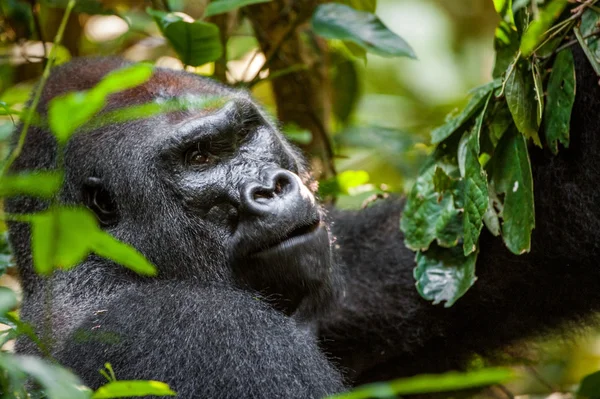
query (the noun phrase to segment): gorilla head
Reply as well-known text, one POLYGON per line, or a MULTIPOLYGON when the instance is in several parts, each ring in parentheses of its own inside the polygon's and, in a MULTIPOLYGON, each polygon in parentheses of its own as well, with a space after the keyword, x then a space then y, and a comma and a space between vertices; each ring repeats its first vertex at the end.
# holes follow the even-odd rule
MULTIPOLYGON (((261 109, 251 100, 248 94, 193 75, 155 68, 152 78, 141 86, 111 96, 96 127, 77 133, 68 144, 65 155, 66 178, 61 200, 69 204, 84 204, 94 211, 100 223, 115 237, 132 245, 149 258, 159 269, 159 278, 204 281, 223 281, 260 292, 273 306, 287 314, 304 319, 320 311, 334 292, 334 274, 328 229, 324 222, 324 212, 315 199, 314 184, 300 154, 282 135, 261 109), (166 103, 177 100, 181 106, 169 112, 162 112, 141 120, 118 122, 110 119, 111 112, 128 106, 150 103, 166 103), (207 106, 197 107, 206 98, 218 99, 207 106)), ((91 88, 110 71, 127 65, 124 61, 113 59, 77 60, 64 67, 57 68, 43 92, 41 112, 45 114, 49 100, 63 93, 91 88)), ((36 127, 27 135, 26 148, 13 169, 52 168, 55 163, 53 151, 35 151, 42 146, 55 146, 50 132, 36 127)), ((40 204, 12 198, 8 203, 9 210, 31 211, 40 204)), ((17 256, 24 260, 30 248, 17 248, 17 256)), ((17 243, 27 242, 25 236, 12 238, 17 243)))

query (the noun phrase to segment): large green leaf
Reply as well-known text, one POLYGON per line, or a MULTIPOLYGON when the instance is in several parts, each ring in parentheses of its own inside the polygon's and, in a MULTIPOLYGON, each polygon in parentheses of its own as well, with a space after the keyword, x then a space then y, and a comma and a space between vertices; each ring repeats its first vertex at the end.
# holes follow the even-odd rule
POLYGON ((183 21, 183 18, 173 13, 167 13, 151 9, 146 10, 154 19, 164 35, 177 53, 181 60, 185 65, 198 66, 217 60, 222 56, 223 50, 218 26, 214 24, 200 21, 190 22, 183 21))
POLYGON ((8 232, 4 232, 0 234, 0 276, 4 274, 8 268, 14 266, 13 258, 12 253, 8 240, 8 232))
POLYGON ((478 117, 472 130, 465 134, 466 138, 464 161, 463 166, 459 165, 464 182, 463 187, 463 204, 464 208, 463 225, 463 245, 464 255, 466 256, 476 251, 480 232, 483 226, 483 217, 488 207, 488 197, 487 176, 479 161, 479 144, 480 134, 487 106, 486 106, 478 117))
POLYGON ((87 91, 71 92, 53 99, 49 106, 49 123, 52 131, 60 143, 66 143, 76 130, 87 122, 103 108, 109 95, 135 87, 147 81, 152 73, 152 66, 148 64, 138 64, 116 70, 107 75, 93 88, 87 91))
POLYGON ((169 388, 168 384, 162 382, 149 380, 150 381, 132 381, 123 380, 119 381, 112 381, 101 387, 92 395, 92 399, 106 399, 130 397, 153 396, 174 396, 177 394, 169 388))
POLYGON ((51 198, 56 194, 62 185, 63 177, 63 173, 48 171, 40 171, 32 173, 30 172, 21 174, 7 175, 0 177, 0 197, 6 197, 18 195, 34 196, 44 198, 51 198))
POLYGON ((527 138, 532 138, 535 144, 541 147, 541 143, 538 134, 539 126, 537 120, 537 104, 535 98, 535 87, 533 75, 527 68, 528 64, 524 61, 517 61, 509 67, 505 84, 505 93, 508 106, 518 130, 527 138))
POLYGON ((600 370, 584 377, 577 392, 577 398, 596 399, 600 399, 600 370))
POLYGON ((511 369, 505 368, 489 368, 464 373, 452 372, 436 375, 422 375, 385 382, 368 384, 354 389, 354 390, 329 397, 329 399, 357 399, 380 398, 390 398, 399 396, 421 394, 436 392, 455 391, 504 383, 514 377, 514 373, 511 369))
POLYGON ((555 61, 554 61, 547 88, 547 99, 545 111, 546 117, 544 127, 544 131, 547 143, 551 151, 556 154, 558 151, 558 140, 566 147, 569 147, 570 124, 571 113, 575 99, 576 81, 573 56, 570 49, 565 49, 557 54, 555 61))
POLYGON ((67 270, 72 268, 81 262, 92 252, 110 259, 142 275, 156 275, 156 268, 132 247, 115 239, 99 228, 94 214, 88 208, 68 207, 54 207, 45 211, 21 217, 21 219, 31 223, 32 237, 32 252, 34 268, 39 274, 48 275, 56 268, 67 270))
POLYGON ((206 8, 204 15, 204 18, 232 11, 238 8, 253 4, 263 3, 273 1, 271 0, 213 0, 206 8))
POLYGON ((521 40, 520 49, 523 56, 527 57, 537 48, 546 36, 546 32, 559 17, 567 4, 569 0, 552 0, 544 9, 539 12, 539 17, 530 24, 524 34, 521 40))
POLYGON ((457 115, 448 120, 445 124, 435 129, 431 133, 431 140, 433 144, 439 143, 448 137, 462 126, 483 107, 490 93, 500 85, 500 80, 495 80, 495 81, 488 83, 477 88, 472 91, 472 96, 463 110, 457 115))
POLYGON ((417 290, 423 298, 433 301, 434 305, 445 301, 445 307, 450 307, 462 296, 466 293, 476 280, 475 273, 475 268, 477 253, 476 251, 465 257, 462 248, 458 246, 450 248, 441 248, 433 243, 428 250, 418 252, 416 258, 417 267, 414 270, 414 277, 416 281, 417 290))
POLYGON ((504 135, 499 143, 494 156, 493 180, 496 192, 505 194, 502 215, 502 237, 507 247, 515 254, 521 254, 530 251, 531 233, 535 225, 533 186, 531 167, 527 147, 524 136, 520 134, 513 128, 504 135))
POLYGON ((375 54, 388 57, 401 56, 416 58, 413 50, 402 38, 391 31, 373 14, 369 12, 358 11, 346 5, 337 3, 326 3, 318 6, 313 15, 311 22, 314 32, 325 38, 343 40, 352 42, 375 54))

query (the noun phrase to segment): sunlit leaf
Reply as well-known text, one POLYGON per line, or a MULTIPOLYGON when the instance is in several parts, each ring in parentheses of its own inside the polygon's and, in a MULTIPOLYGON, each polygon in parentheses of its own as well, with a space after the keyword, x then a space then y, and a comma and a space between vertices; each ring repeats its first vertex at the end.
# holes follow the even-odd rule
POLYGON ((554 62, 548 83, 547 90, 547 99, 545 113, 546 117, 544 127, 544 131, 547 143, 551 151, 556 154, 558 151, 558 142, 560 141, 563 146, 569 147, 570 124, 571 112, 574 104, 576 87, 575 80, 576 80, 573 56, 569 48, 558 53, 554 62))
POLYGON ((472 253, 465 258, 462 247, 442 248, 434 244, 428 250, 417 252, 416 261, 417 266, 414 270, 414 277, 417 282, 417 289, 422 297, 433 302, 434 305, 445 301, 445 307, 450 307, 462 296, 463 296, 474 283, 476 279, 475 274, 475 265, 477 256, 477 252, 472 253))
POLYGON ((60 143, 66 143, 73 133, 80 127, 86 123, 103 108, 109 95, 138 86, 148 80, 152 73, 152 66, 148 64, 137 64, 132 66, 116 70, 107 75, 93 88, 87 91, 71 92, 55 98, 50 102, 48 118, 51 130, 57 138, 60 143))
POLYGON ((89 209, 80 207, 54 207, 45 211, 22 217, 31 223, 32 237, 32 251, 34 268, 39 274, 48 275, 56 268, 67 270, 74 267, 80 263, 92 252, 112 260, 140 274, 147 275, 156 275, 156 269, 138 252, 132 247, 117 240, 107 233, 99 228, 95 216, 89 209))
POLYGON ((531 167, 525 138, 512 128, 503 137, 499 143, 494 156, 493 180, 497 193, 504 193, 504 207, 502 213, 502 237, 510 251, 516 254, 521 254, 530 251, 531 233, 535 225, 533 186, 531 167))
POLYGON ((311 22, 313 30, 321 36, 330 39, 335 39, 351 41, 363 47, 369 52, 386 57, 403 56, 415 58, 413 50, 402 38, 391 31, 373 13, 356 10, 346 5, 337 3, 326 3, 318 6, 313 15, 311 22))
POLYGON ((457 115, 453 117, 443 125, 435 129, 431 133, 431 140, 433 144, 439 143, 450 136, 453 133, 462 126, 482 108, 487 100, 487 98, 492 91, 500 85, 500 80, 496 80, 486 84, 475 89, 469 101, 463 110, 457 115))
POLYGON ((154 396, 174 396, 177 394, 169 388, 168 384, 157 381, 131 381, 121 380, 110 382, 96 390, 92 396, 92 399, 107 399, 129 397, 154 396))
POLYGON ((511 0, 494 0, 494 6, 501 19, 496 29, 495 34, 494 47, 496 51, 493 74, 494 79, 500 77, 506 70, 518 51, 519 47, 519 40, 517 28, 515 22, 511 0))
POLYGON ((34 196, 44 198, 51 198, 58 192, 62 184, 63 178, 63 173, 47 171, 32 172, 17 174, 7 175, 0 177, 0 197, 6 197, 18 195, 34 196))
POLYGON ((271 0, 213 0, 206 8, 204 15, 204 17, 207 17, 232 11, 238 8, 253 4, 263 3, 273 1, 271 0))
POLYGON ((534 81, 532 73, 527 70, 527 64, 523 61, 517 61, 516 64, 512 65, 507 73, 505 91, 506 99, 508 106, 518 130, 527 138, 532 138, 535 144, 541 147, 538 131, 539 126, 537 122, 537 107, 535 97, 535 92, 534 81))
POLYGON ((539 45, 545 37, 547 31, 551 26, 560 16, 568 2, 568 0, 553 0, 539 12, 539 17, 531 23, 523 35, 520 46, 521 53, 526 57, 530 55, 539 45))
POLYGON ((514 373, 511 369, 505 368, 489 368, 464 373, 452 372, 436 375, 420 375, 408 378, 394 380, 388 382, 374 383, 358 387, 351 391, 331 396, 330 399, 356 399, 379 398, 388 398, 395 397, 399 395, 410 395, 437 392, 455 391, 478 387, 500 384, 506 382, 514 377, 514 373))
POLYGON ((222 44, 220 38, 219 29, 217 25, 200 21, 190 22, 183 21, 183 18, 173 13, 167 13, 151 9, 146 10, 154 19, 164 35, 177 53, 181 60, 186 65, 197 66, 214 61, 220 58, 223 52, 222 44))

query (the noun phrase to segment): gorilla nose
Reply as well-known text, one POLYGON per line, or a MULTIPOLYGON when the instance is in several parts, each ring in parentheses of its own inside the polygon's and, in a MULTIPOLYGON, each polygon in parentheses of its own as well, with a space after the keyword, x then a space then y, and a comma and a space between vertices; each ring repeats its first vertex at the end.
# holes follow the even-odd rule
POLYGON ((305 202, 315 202, 310 193, 295 174, 282 169, 268 171, 264 177, 264 183, 254 182, 248 184, 244 187, 242 195, 242 202, 243 208, 247 213, 258 216, 265 216, 279 214, 283 211, 290 211, 300 206, 305 202))

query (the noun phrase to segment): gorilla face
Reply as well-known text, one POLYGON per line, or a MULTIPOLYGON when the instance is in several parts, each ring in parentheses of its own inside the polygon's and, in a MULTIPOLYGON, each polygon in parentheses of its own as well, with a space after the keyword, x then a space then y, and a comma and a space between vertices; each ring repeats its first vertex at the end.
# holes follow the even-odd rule
MULTIPOLYGON (((326 306, 334 287, 329 233, 322 210, 309 186, 312 182, 302 157, 264 116, 262 112, 245 93, 225 89, 218 107, 167 113, 123 125, 110 125, 76 136, 66 156, 81 164, 81 157, 87 157, 86 168, 80 168, 76 179, 83 182, 83 200, 112 234, 134 246, 158 266, 162 278, 209 279, 209 275, 232 281, 240 287, 257 291, 278 310, 304 320, 309 319, 326 306), (145 226, 145 235, 138 226, 145 226)), ((158 84, 161 74, 173 73, 158 69, 148 85, 158 84)), ((178 97, 204 96, 207 92, 191 91, 178 97)), ((169 87, 153 87, 152 92, 166 92, 169 87)), ((149 101, 163 101, 159 95, 149 101)))

